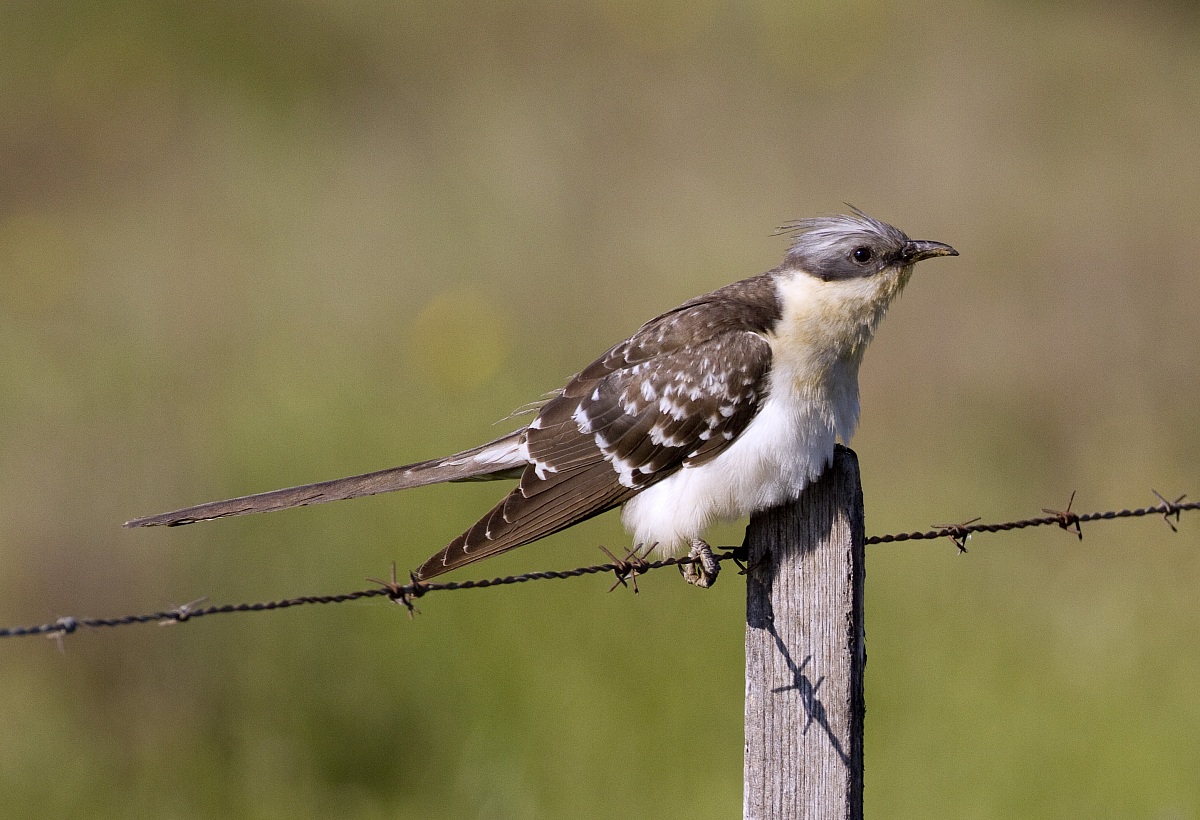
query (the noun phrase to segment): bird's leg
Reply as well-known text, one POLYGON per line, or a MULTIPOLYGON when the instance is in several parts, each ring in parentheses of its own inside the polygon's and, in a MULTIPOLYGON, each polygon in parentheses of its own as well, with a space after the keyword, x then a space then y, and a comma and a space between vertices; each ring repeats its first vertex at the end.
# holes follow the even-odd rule
POLYGON ((689 557, 697 560, 692 563, 679 565, 680 572, 688 583, 703 588, 710 588, 715 582, 720 570, 720 564, 709 545, 701 539, 693 539, 689 557))

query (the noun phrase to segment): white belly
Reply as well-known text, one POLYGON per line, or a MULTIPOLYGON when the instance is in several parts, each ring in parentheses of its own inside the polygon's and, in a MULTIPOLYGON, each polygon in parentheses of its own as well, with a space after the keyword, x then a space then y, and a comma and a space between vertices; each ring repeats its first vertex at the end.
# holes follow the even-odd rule
MULTIPOLYGON (((674 554, 687 547, 715 522, 732 520, 798 497, 807 484, 819 476, 832 459, 839 426, 834 405, 826 397, 803 399, 787 390, 772 390, 762 409, 742 434, 720 456, 699 466, 683 468, 625 503, 622 519, 637 545, 658 544, 663 554, 674 554)), ((852 420, 841 429, 846 439, 853 428, 852 420)), ((857 416, 857 396, 850 412, 851 420, 857 416)))

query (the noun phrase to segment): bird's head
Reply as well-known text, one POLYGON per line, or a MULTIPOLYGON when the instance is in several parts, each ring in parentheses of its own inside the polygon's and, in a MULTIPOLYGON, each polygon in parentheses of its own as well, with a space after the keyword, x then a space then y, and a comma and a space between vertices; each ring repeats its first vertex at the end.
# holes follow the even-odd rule
POLYGON ((776 273, 782 301, 782 323, 776 334, 793 338, 798 350, 818 351, 821 358, 859 358, 893 299, 902 291, 918 261, 939 256, 958 255, 952 247, 936 241, 912 240, 900 230, 854 209, 852 214, 803 219, 780 229, 794 233, 794 242, 776 273))
POLYGON ((779 231, 794 233, 794 241, 786 257, 785 266, 800 270, 824 282, 846 282, 850 280, 895 279, 902 285, 916 262, 939 256, 955 256, 959 253, 949 245, 935 241, 911 239, 899 229, 874 219, 855 208, 853 213, 800 220, 782 227, 779 231))

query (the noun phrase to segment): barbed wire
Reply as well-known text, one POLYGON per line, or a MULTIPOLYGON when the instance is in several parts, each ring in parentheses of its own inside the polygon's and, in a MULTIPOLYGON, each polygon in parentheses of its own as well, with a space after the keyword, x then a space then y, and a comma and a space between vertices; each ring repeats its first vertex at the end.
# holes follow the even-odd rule
MULTIPOLYGON (((668 558, 652 561, 646 560, 651 549, 634 548, 621 558, 600 547, 612 560, 607 563, 564 570, 552 570, 457 582, 424 582, 411 575, 408 583, 398 582, 394 562, 389 580, 366 579, 378 585, 369 589, 330 595, 308 595, 273 601, 202 606, 207 598, 155 613, 106 618, 80 618, 66 616, 51 622, 33 626, 0 628, 0 638, 44 635, 60 639, 81 628, 113 628, 146 623, 173 625, 211 615, 273 611, 306 605, 333 604, 384 597, 406 607, 411 618, 416 611, 415 600, 432 592, 480 589, 545 580, 561 580, 599 574, 614 573, 616 579, 609 591, 625 585, 637 592, 637 577, 668 566, 683 567, 701 560, 693 557, 668 558)), ((934 525, 929 530, 871 536, 864 541, 869 545, 950 538, 961 553, 966 551, 966 541, 975 533, 998 533, 1051 525, 1056 525, 1083 540, 1082 524, 1160 514, 1174 533, 1182 512, 1200 510, 1200 501, 1185 502, 1186 494, 1171 502, 1153 489, 1160 503, 1150 507, 1083 513, 1072 512, 1073 492, 1064 511, 1043 507, 1044 516, 996 523, 980 523, 978 517, 958 524, 934 525)), ((744 547, 720 547, 721 552, 713 555, 719 563, 732 560, 740 566, 747 556, 744 547)))

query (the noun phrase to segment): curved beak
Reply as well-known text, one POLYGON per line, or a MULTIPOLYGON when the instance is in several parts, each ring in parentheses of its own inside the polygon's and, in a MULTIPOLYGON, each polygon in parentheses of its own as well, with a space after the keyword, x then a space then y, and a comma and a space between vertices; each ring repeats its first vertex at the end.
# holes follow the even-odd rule
POLYGON ((905 261, 911 263, 935 257, 950 256, 958 256, 958 252, 952 247, 944 243, 927 240, 908 240, 905 244, 903 254, 905 261))

